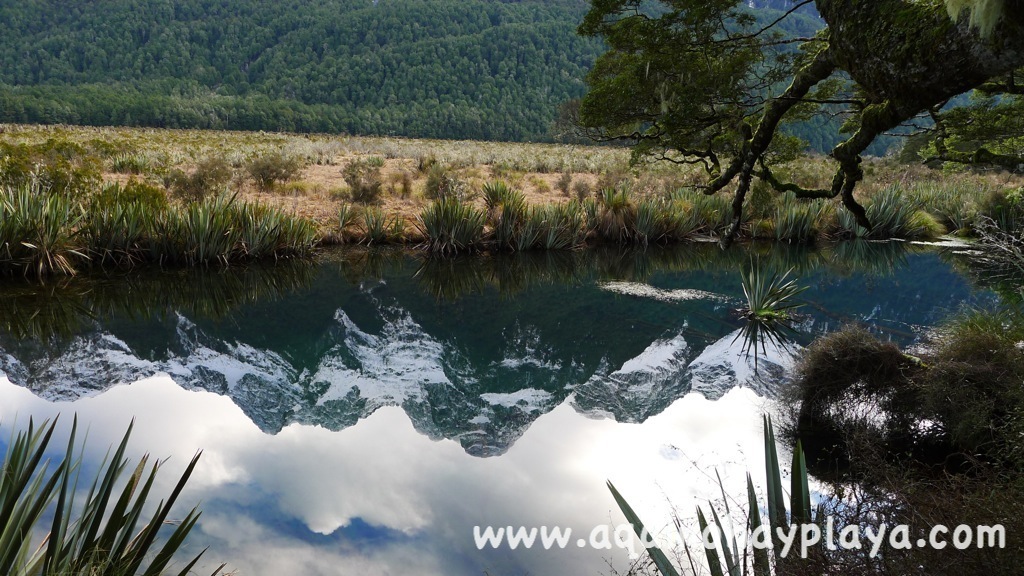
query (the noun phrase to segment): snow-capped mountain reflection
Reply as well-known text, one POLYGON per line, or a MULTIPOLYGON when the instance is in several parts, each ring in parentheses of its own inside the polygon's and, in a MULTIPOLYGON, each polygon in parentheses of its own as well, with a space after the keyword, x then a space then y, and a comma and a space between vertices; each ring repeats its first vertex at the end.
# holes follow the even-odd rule
MULTIPOLYGON (((485 456, 502 454, 542 415, 563 404, 591 418, 612 418, 621 422, 644 422, 692 390, 713 400, 742 385, 763 396, 772 396, 792 361, 792 352, 769 347, 754 366, 737 339, 739 286, 732 271, 677 273, 650 282, 593 280, 571 285, 541 284, 512 299, 499 291, 470 294, 453 301, 439 301, 417 284, 411 267, 397 270, 381 281, 354 282, 324 266, 291 294, 249 303, 211 318, 176 306, 154 314, 124 315, 87 321, 73 331, 33 340, 0 332, 0 370, 14 383, 52 401, 77 399, 158 374, 167 374, 184 389, 210 391, 229 398, 263 431, 274 435, 290 424, 318 425, 335 431, 351 427, 387 405, 402 408, 420 435, 456 440, 470 455, 485 456)), ((869 322, 902 338, 976 296, 967 282, 933 254, 911 256, 891 277, 863 275, 807 277, 808 313, 798 329, 813 335, 851 321, 869 322)))
MULTIPOLYGON (((754 378, 744 359, 736 357, 731 334, 709 348, 689 343, 682 333, 652 341, 640 354, 613 367, 604 356, 596 363, 561 355, 538 327, 517 323, 504 331, 499 361, 478 361, 472 351, 428 333, 409 311, 394 303, 373 297, 379 328, 372 332, 359 325, 343 308, 335 312, 333 325, 324 338, 329 344, 312 367, 300 367, 282 353, 241 342, 220 340, 177 313, 173 337, 161 359, 147 359, 99 325, 57 347, 38 346, 22 350, 21 359, 5 353, 0 360, 0 369, 14 382, 50 400, 71 400, 164 372, 183 388, 205 390, 230 397, 264 432, 275 433, 291 423, 312 424, 335 430, 350 427, 384 406, 401 406, 419 432, 433 439, 457 439, 470 454, 485 456, 503 453, 535 419, 571 397, 576 409, 590 416, 605 416, 628 422, 642 422, 696 387, 713 399, 736 385, 754 385, 759 393, 764 389, 764 378, 754 378)), ((778 379, 782 371, 761 370, 778 379)))

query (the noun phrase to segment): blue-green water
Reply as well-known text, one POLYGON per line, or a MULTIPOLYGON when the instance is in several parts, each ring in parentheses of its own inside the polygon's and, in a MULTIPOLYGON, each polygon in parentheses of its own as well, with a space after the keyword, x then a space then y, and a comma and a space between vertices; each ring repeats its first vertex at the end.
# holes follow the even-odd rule
POLYGON ((996 297, 973 287, 947 255, 901 244, 856 244, 818 251, 694 246, 643 252, 596 252, 434 261, 403 252, 340 251, 317 263, 222 271, 119 274, 38 288, 15 282, 1 288, 0 417, 5 427, 28 416, 76 411, 91 428, 90 454, 97 458, 134 416, 139 423, 133 446, 182 465, 197 448, 205 453, 184 502, 201 502, 205 512, 193 541, 211 546, 210 563, 227 562, 243 574, 483 574, 601 573, 610 558, 622 569, 628 560, 623 552, 570 545, 566 550, 477 550, 472 526, 565 526, 587 535, 595 525, 622 522, 602 483, 610 477, 651 517, 667 513, 666 497, 687 511, 711 467, 757 470, 758 415, 783 381, 793 353, 817 335, 855 321, 904 344, 964 305, 989 305, 996 297), (790 269, 806 288, 795 345, 788 351, 769 346, 756 371, 736 338, 742 295, 739 271, 756 258, 759 265, 790 269))

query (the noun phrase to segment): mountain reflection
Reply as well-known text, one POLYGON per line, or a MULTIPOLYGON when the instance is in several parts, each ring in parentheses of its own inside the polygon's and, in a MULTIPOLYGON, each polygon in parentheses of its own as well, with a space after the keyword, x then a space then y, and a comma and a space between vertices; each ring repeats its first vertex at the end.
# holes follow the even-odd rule
MULTIPOLYGON (((768 349, 756 372, 735 337, 740 324, 732 312, 742 295, 737 270, 751 257, 742 251, 697 245, 642 252, 551 253, 448 260, 426 259, 400 252, 347 251, 326 257, 323 262, 201 273, 149 273, 31 289, 19 284, 6 289, 0 313, 0 368, 12 382, 50 400, 72 400, 162 373, 185 389, 210 391, 230 398, 261 431, 274 434, 293 424, 317 425, 334 431, 349 428, 384 407, 400 406, 420 435, 457 441, 471 456, 502 455, 542 415, 565 403, 588 417, 642 423, 693 390, 713 400, 739 385, 772 396, 792 359, 789 352, 768 349)), ((934 322, 963 303, 983 298, 934 253, 909 251, 905 244, 865 244, 837 260, 839 252, 774 249, 758 257, 798 270, 812 312, 800 329, 810 335, 849 321, 863 321, 895 337, 934 322)))

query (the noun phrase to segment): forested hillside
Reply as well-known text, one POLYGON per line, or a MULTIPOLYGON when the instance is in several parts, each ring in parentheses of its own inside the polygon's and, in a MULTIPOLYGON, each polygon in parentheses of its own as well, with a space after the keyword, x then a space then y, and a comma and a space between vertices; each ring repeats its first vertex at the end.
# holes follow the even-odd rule
POLYGON ((597 42, 576 37, 575 28, 588 4, 577 0, 529 1, 510 3, 475 0, 274 0, 95 0, 70 3, 53 0, 2 0, 0 19, 6 26, 0 41, 0 120, 340 132, 514 140, 545 138, 558 103, 583 94, 582 76, 601 48, 597 42))
MULTIPOLYGON (((474 0, 119 0, 0 0, 0 21, 5 25, 0 40, 0 122, 27 122, 298 131, 498 140, 549 140, 559 104, 584 94, 584 75, 603 48, 599 41, 576 36, 576 28, 590 4, 583 0, 525 0, 517 2, 474 0)), ((786 20, 792 34, 808 35, 821 23, 815 18, 800 13, 786 20)), ((784 0, 774 0, 770 7, 751 3, 763 19, 778 17, 784 0)))

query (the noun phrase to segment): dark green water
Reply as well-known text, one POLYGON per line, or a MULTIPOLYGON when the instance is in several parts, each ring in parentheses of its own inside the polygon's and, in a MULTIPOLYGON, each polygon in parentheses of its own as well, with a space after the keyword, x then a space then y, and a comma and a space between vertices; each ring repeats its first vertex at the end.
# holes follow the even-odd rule
POLYGON ((623 558, 621 552, 574 548, 563 550, 476 550, 471 526, 490 523, 589 527, 608 520, 612 503, 603 490, 604 479, 618 474, 638 492, 664 472, 684 476, 695 452, 717 459, 739 444, 757 441, 758 399, 773 396, 792 361, 788 352, 770 347, 756 370, 734 337, 742 324, 740 271, 751 263, 792 270, 806 290, 793 352, 817 335, 854 321, 904 344, 964 305, 992 305, 996 297, 973 288, 948 255, 903 244, 848 244, 818 251, 740 247, 724 253, 709 244, 643 252, 596 252, 432 260, 401 252, 338 251, 314 266, 299 264, 205 272, 152 272, 84 279, 40 288, 16 282, 0 286, 0 367, 9 381, 0 386, 0 421, 76 410, 94 427, 96 442, 106 446, 133 415, 139 418, 138 448, 184 461, 198 447, 207 452, 192 493, 207 512, 196 538, 212 544, 212 560, 228 562, 246 574, 376 574, 421 565, 417 573, 507 574, 602 571, 604 558, 623 558))

